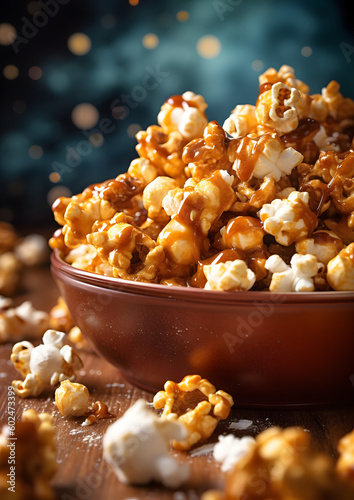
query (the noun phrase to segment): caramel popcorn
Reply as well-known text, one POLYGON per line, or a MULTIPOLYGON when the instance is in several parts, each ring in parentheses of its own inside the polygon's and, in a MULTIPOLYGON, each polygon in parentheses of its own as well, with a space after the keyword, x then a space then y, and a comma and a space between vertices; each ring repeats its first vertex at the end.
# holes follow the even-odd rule
POLYGON ((48 413, 37 413, 33 408, 23 412, 21 419, 16 422, 14 434, 16 438, 15 486, 9 491, 10 486, 8 482, 11 478, 11 468, 8 429, 5 425, 0 435, 0 494, 2 499, 37 500, 56 500, 56 495, 50 484, 57 470, 55 432, 53 425, 53 418, 48 413))
POLYGON ((16 307, 12 307, 12 301, 5 307, 0 305, 0 344, 6 342, 16 342, 25 338, 36 339, 40 338, 49 327, 49 316, 47 312, 35 309, 30 301, 26 301, 16 307))
MULTIPOLYGON (((92 185, 70 198, 60 197, 53 205, 54 218, 63 228, 55 232, 49 243, 66 262, 79 269, 116 278, 175 286, 202 287, 223 290, 269 290, 270 283, 275 283, 264 262, 273 255, 287 256, 287 265, 294 254, 315 257, 324 267, 319 276, 309 276, 318 291, 351 289, 342 273, 351 275, 349 261, 337 256, 347 246, 354 242, 354 101, 341 95, 339 83, 332 81, 317 94, 311 94, 308 85, 297 78, 292 67, 284 65, 278 70, 269 67, 259 78, 259 92, 253 104, 237 104, 221 126, 214 120, 209 121, 206 114, 207 106, 202 96, 189 91, 169 97, 162 105, 156 122, 136 134, 138 158, 133 160, 125 173, 104 182, 92 185), (219 258, 215 272, 220 274, 221 269, 248 267, 247 284, 230 284, 230 272, 227 284, 214 285, 199 269, 219 258), (230 265, 226 261, 244 261, 230 265), (229 250, 235 251, 231 260, 229 250)), ((301 290, 289 282, 287 289, 301 290)))
POLYGON ((204 288, 211 290, 249 290, 254 285, 256 278, 254 273, 249 269, 244 261, 238 259, 234 261, 229 261, 222 263, 207 265, 203 265, 203 270, 207 280, 207 282, 204 288))
POLYGON ((272 427, 259 434, 246 452, 228 473, 224 492, 218 491, 209 491, 202 496, 202 500, 241 500, 246 498, 252 500, 263 500, 267 499, 278 500, 304 500, 335 499, 348 500, 353 498, 354 490, 350 483, 342 479, 336 472, 335 465, 329 456, 316 452, 313 447, 309 433, 299 428, 287 428, 283 430, 276 427, 272 427))
POLYGON ((354 430, 349 433, 340 439, 338 446, 339 458, 336 465, 337 472, 345 479, 351 481, 354 488, 354 430))
POLYGON ((0 255, 0 295, 11 296, 17 291, 21 278, 22 265, 18 258, 13 254, 15 253, 9 251, 4 253, 0 255))
POLYGON ((105 459, 113 468, 118 479, 125 484, 147 484, 154 480, 160 482, 167 487, 176 488, 186 482, 190 474, 189 466, 178 462, 169 453, 169 444, 172 439, 184 439, 187 433, 185 427, 179 422, 172 420, 161 419, 150 410, 144 400, 140 399, 119 419, 108 428, 103 439, 103 455, 105 459))
POLYGON ((227 418, 234 403, 232 397, 222 390, 216 391, 215 387, 207 380, 202 378, 198 375, 186 376, 179 384, 172 381, 167 381, 164 386, 164 390, 157 393, 154 397, 153 404, 156 409, 164 408, 161 417, 173 422, 179 422, 183 424, 187 431, 187 436, 182 440, 174 439, 173 444, 174 448, 178 449, 187 450, 196 444, 209 438, 214 431, 220 419, 227 418))
POLYGON ((75 326, 72 318, 64 299, 60 296, 57 301, 57 303, 53 306, 49 312, 49 326, 51 329, 61 331, 67 333, 75 326))
POLYGON ((290 292, 294 291, 299 292, 307 292, 315 290, 315 285, 313 279, 317 274, 324 270, 324 265, 318 262, 316 257, 313 255, 308 255, 294 254, 291 259, 289 267, 279 255, 273 255, 266 261, 265 266, 272 274, 271 284, 270 282, 269 290, 273 292, 290 292))
POLYGON ((352 243, 340 251, 338 255, 328 262, 327 267, 327 280, 334 290, 354 290, 354 243, 352 243))
POLYGON ((76 352, 67 344, 64 345, 65 333, 53 330, 47 330, 42 339, 43 343, 34 348, 32 343, 25 341, 17 343, 13 346, 11 360, 16 370, 24 377, 23 381, 15 379, 12 383, 16 394, 23 398, 33 396, 38 396, 48 386, 55 386, 60 382, 67 379, 71 381, 76 378, 75 371, 79 369, 83 366, 80 358, 76 352))

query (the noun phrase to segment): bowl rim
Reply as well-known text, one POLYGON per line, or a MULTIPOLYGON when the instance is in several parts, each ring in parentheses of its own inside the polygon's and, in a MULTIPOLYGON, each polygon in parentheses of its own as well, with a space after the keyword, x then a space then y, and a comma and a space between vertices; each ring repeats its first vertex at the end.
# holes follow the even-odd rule
POLYGON ((279 304, 284 303, 288 304, 343 303, 352 302, 354 308, 354 291, 328 291, 306 292, 281 292, 259 291, 223 291, 207 290, 199 288, 173 286, 126 280, 97 274, 76 268, 64 261, 60 256, 58 249, 54 249, 50 257, 53 276, 60 276, 105 290, 112 292, 122 292, 140 295, 193 302, 213 303, 218 305, 229 304, 250 304, 266 303, 279 304))

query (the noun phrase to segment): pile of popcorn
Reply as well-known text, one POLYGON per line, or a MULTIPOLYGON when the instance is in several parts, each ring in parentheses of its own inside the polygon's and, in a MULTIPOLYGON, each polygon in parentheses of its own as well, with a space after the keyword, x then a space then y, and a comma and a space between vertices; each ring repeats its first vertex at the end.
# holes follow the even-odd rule
POLYGON ((339 83, 332 81, 318 94, 309 95, 309 86, 297 79, 291 66, 284 65, 277 71, 272 67, 259 77, 259 94, 255 105, 237 105, 221 127, 216 121, 208 121, 205 111, 207 106, 202 96, 189 92, 171 97, 163 104, 157 117, 158 125, 152 125, 136 134, 138 157, 131 162, 127 172, 109 180, 89 186, 79 195, 57 198, 52 207, 55 219, 61 226, 50 239, 50 246, 59 250, 61 257, 72 266, 98 274, 131 280, 170 285, 199 287, 214 290, 268 290, 275 292, 326 290, 354 290, 354 100, 341 96, 339 83))
POLYGON ((59 250, 61 257, 75 267, 95 273, 124 279, 170 285, 199 287, 214 290, 268 290, 273 291, 354 290, 354 100, 342 97, 338 82, 332 81, 318 94, 309 95, 309 86, 296 78, 292 67, 284 65, 277 71, 272 67, 259 77, 259 94, 255 105, 237 105, 221 127, 216 121, 207 122, 205 98, 190 91, 169 98, 162 106, 157 118, 158 123, 136 134, 138 157, 131 162, 127 172, 107 181, 89 186, 79 195, 57 198, 52 207, 56 221, 61 225, 50 240, 50 247, 59 250))

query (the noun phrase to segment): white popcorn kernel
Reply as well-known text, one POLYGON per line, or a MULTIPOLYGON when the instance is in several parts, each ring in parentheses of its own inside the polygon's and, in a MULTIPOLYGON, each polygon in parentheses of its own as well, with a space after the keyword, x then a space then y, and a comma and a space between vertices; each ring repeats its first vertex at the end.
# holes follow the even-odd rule
POLYGON ((187 432, 183 424, 178 422, 160 418, 149 408, 144 400, 140 399, 119 419, 108 428, 103 439, 103 452, 105 460, 112 465, 115 473, 121 482, 127 484, 147 484, 153 480, 157 481, 170 488, 176 488, 189 479, 190 470, 188 465, 179 463, 169 455, 169 449, 170 441, 174 439, 181 440, 187 438, 187 432))
POLYGON ((340 252, 344 246, 342 240, 333 232, 325 230, 319 230, 314 232, 310 238, 304 238, 296 242, 295 246, 296 252, 303 255, 308 254, 315 255, 318 261, 326 265, 332 259, 340 252))
POLYGON ((14 250, 15 255, 24 265, 31 266, 35 266, 43 263, 47 260, 48 256, 48 245, 47 241, 45 237, 39 234, 30 234, 23 238, 16 246, 14 250))
POLYGON ((81 360, 76 352, 68 345, 63 345, 65 334, 54 330, 47 330, 43 336, 43 343, 35 347, 29 342, 20 342, 14 345, 11 356, 11 360, 16 370, 20 372, 25 378, 24 381, 14 380, 12 384, 17 394, 22 397, 37 396, 49 385, 53 386, 66 379, 74 380, 76 376, 74 371, 79 369, 83 366, 81 360))
POLYGON ((305 292, 314 291, 315 289, 314 283, 312 278, 324 270, 324 265, 318 262, 314 255, 306 255, 294 254, 290 262, 290 267, 282 260, 280 256, 275 254, 268 258, 265 264, 266 269, 273 273, 271 282, 269 288, 270 291, 275 292, 305 292))
POLYGON ((350 243, 347 247, 340 251, 338 255, 328 262, 327 267, 327 281, 334 290, 341 291, 354 291, 354 243, 350 243))
POLYGON ((234 291, 249 290, 254 285, 256 278, 254 273, 247 266, 243 260, 236 259, 235 261, 229 261, 222 263, 207 265, 203 265, 203 271, 207 281, 204 289, 215 290, 225 290, 234 291))
POLYGON ((49 316, 47 312, 35 309, 30 301, 25 301, 17 307, 8 307, 1 311, 0 312, 0 343, 8 341, 18 341, 26 338, 35 339, 40 337, 45 332, 49 325, 49 316))
POLYGON ((230 135, 235 138, 239 138, 244 136, 252 132, 256 128, 257 124, 255 113, 255 106, 246 104, 248 105, 237 105, 234 109, 229 117, 225 121, 223 125, 224 130, 230 135))
POLYGON ((308 205, 309 199, 309 194, 305 192, 292 191, 289 195, 287 199, 282 200, 278 199, 274 199, 270 204, 264 204, 258 214, 263 223, 264 230, 268 233, 273 235, 278 243, 287 247, 301 238, 306 237, 314 230, 317 224, 317 217, 311 210, 308 205))
POLYGON ((303 155, 291 147, 284 148, 284 147, 279 139, 267 134, 257 140, 247 138, 247 141, 241 140, 238 148, 236 151, 236 158, 232 167, 243 181, 249 180, 253 176, 259 179, 263 179, 267 177, 271 177, 278 182, 282 176, 290 174, 294 167, 298 165, 303 159, 303 155), (257 153, 252 171, 250 173, 247 165, 247 171, 249 179, 245 178, 244 166, 252 156, 257 148, 259 141, 263 142, 261 151, 257 153), (246 156, 246 162, 243 161, 246 156))
POLYGON ((250 436, 245 436, 241 438, 238 438, 231 434, 225 435, 227 436, 220 435, 218 442, 214 445, 213 455, 216 461, 221 462, 221 471, 226 472, 232 470, 235 465, 248 451, 255 443, 255 439, 250 436))
POLYGON ((64 416, 74 416, 78 417, 84 415, 88 410, 91 398, 88 390, 86 386, 82 384, 72 382, 68 380, 64 380, 55 392, 55 401, 60 413, 64 416))

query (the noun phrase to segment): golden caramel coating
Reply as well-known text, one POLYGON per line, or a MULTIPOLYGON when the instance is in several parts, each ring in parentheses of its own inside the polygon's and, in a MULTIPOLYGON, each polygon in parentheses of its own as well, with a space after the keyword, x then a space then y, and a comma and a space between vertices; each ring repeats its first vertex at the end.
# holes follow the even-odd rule
POLYGON ((182 441, 173 441, 173 448, 187 450, 196 444, 209 438, 214 431, 220 419, 227 418, 234 403, 232 397, 222 390, 216 391, 215 387, 207 380, 202 378, 198 375, 191 375, 184 377, 180 384, 171 381, 167 381, 164 386, 164 390, 157 393, 154 397, 153 404, 156 409, 163 409, 162 418, 166 418, 170 420, 176 420, 184 424, 188 432, 188 437, 182 441))
POLYGON ((345 479, 350 481, 354 486, 354 430, 342 437, 339 443, 337 448, 339 453, 339 457, 336 466, 337 471, 339 475, 345 479))
POLYGON ((299 428, 287 428, 283 430, 276 427, 271 427, 257 436, 255 442, 227 475, 226 483, 224 492, 211 491, 202 496, 202 500, 241 500, 246 498, 252 500, 334 500, 338 499, 347 500, 353 498, 354 490, 349 483, 342 480, 336 472, 334 464, 330 457, 314 451, 309 433, 299 428))
POLYGON ((21 419, 15 425, 14 434, 16 438, 15 451, 15 486, 12 492, 8 490, 9 485, 8 481, 11 470, 11 450, 8 446, 9 441, 6 435, 6 427, 3 428, 3 432, 0 436, 0 494, 2 499, 35 500, 56 500, 56 495, 50 484, 50 482, 57 470, 55 432, 53 425, 53 418, 47 413, 37 413, 32 408, 23 412, 21 419))
MULTIPOLYGON (((310 95, 308 85, 296 78, 294 68, 284 64, 279 70, 268 68, 259 78, 259 92, 254 104, 237 104, 221 126, 214 120, 209 121, 205 113, 207 106, 202 96, 189 92, 172 96, 163 103, 156 124, 136 133, 138 157, 131 162, 126 173, 104 182, 90 186, 81 193, 69 198, 59 198, 53 205, 55 220, 64 227, 53 235, 49 244, 73 267, 103 275, 125 279, 179 286, 206 286, 205 275, 199 263, 227 250, 236 251, 230 264, 214 267, 216 282, 213 278, 207 286, 219 288, 218 279, 225 274, 226 286, 236 291, 240 288, 231 284, 245 265, 232 262, 241 259, 256 280, 252 290, 269 290, 271 279, 264 262, 275 253, 288 265, 293 254, 314 255, 322 265, 332 261, 344 246, 354 242, 354 100, 341 96, 339 83, 332 81, 319 93, 310 95), (234 220, 250 220, 258 226, 246 231, 238 226, 234 220)), ((315 290, 322 291, 333 289, 324 270, 312 277, 315 290)), ((306 288, 293 286, 288 287, 300 291, 306 288)), ((241 286, 250 286, 253 277, 241 286)))
POLYGON ((9 296, 13 296, 18 289, 21 280, 22 272, 22 264, 18 259, 13 252, 10 251, 0 254, 0 295, 9 296))
POLYGON ((78 417, 83 415, 87 412, 91 399, 90 394, 86 386, 82 384, 72 382, 68 380, 63 380, 55 392, 55 402, 60 412, 64 416, 74 416, 78 417))
POLYGON ((74 327, 74 322, 69 311, 64 299, 60 296, 57 301, 57 302, 51 309, 49 313, 49 328, 67 333, 74 327))
POLYGON ((156 243, 162 245, 168 258, 174 263, 182 265, 194 265, 200 258, 202 251, 207 249, 207 235, 213 224, 218 220, 222 213, 230 208, 235 199, 235 195, 231 186, 232 178, 226 171, 216 170, 209 178, 203 179, 192 189, 177 189, 169 192, 164 199, 163 205, 167 214, 171 216, 171 220, 160 233, 156 243))

